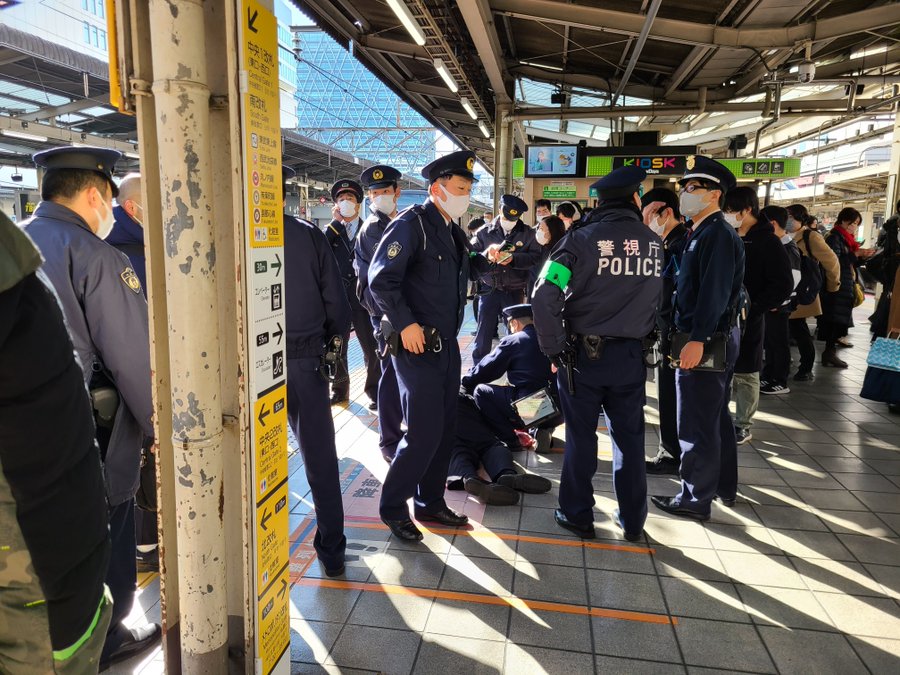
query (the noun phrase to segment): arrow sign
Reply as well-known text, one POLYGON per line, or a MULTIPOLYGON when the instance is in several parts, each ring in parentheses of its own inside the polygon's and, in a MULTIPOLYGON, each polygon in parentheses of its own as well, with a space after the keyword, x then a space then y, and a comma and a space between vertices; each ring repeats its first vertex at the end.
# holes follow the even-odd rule
POLYGON ((288 587, 286 580, 282 578, 281 582, 282 586, 277 595, 278 595, 279 598, 283 598, 287 590, 287 585, 288 587))
POLYGON ((272 515, 266 507, 260 523, 263 530, 267 532, 267 524, 270 519, 272 515))
POLYGON ((280 274, 280 271, 282 267, 282 264, 279 256, 276 252, 275 256, 276 258, 276 262, 271 263, 270 267, 277 270, 275 275, 277 278, 280 274))
POLYGON ((258 10, 252 10, 252 16, 251 14, 251 10, 249 7, 247 11, 248 17, 248 27, 250 31, 254 33, 258 33, 258 29, 254 26, 255 22, 258 17, 258 10))
POLYGON ((264 423, 265 418, 269 416, 270 412, 266 408, 265 402, 260 411, 258 418, 259 423, 264 427, 266 426, 265 421, 264 423))
POLYGON ((278 329, 277 331, 272 333, 272 337, 278 340, 277 344, 280 345, 284 332, 279 322, 276 322, 278 329))

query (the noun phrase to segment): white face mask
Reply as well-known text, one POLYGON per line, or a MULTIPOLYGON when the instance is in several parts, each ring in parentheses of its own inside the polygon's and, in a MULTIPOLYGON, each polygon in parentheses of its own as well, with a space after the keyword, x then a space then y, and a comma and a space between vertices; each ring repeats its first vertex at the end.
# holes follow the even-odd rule
POLYGON ((784 228, 786 232, 791 233, 795 232, 799 229, 799 225, 797 221, 792 217, 788 217, 786 224, 784 228))
POLYGON ((657 217, 649 226, 651 230, 658 236, 662 237, 665 230, 665 224, 660 222, 660 219, 657 217))
POLYGON ((704 193, 690 193, 682 190, 679 199, 680 211, 686 218, 692 218, 708 207, 703 198, 704 193))
POLYGON ((352 217, 356 211, 356 204, 349 200, 345 199, 338 202, 339 211, 342 216, 346 218, 352 217))
POLYGON ((740 229, 741 223, 737 218, 738 214, 734 213, 723 213, 724 219, 735 229, 740 229))
POLYGON ((542 246, 545 246, 549 244, 550 238, 548 234, 546 234, 544 230, 539 228, 535 233, 535 238, 538 244, 542 246))
POLYGON ((105 201, 100 201, 103 205, 103 211, 96 209, 94 211, 98 219, 98 228, 95 234, 101 239, 105 240, 109 235, 115 223, 115 219, 111 207, 107 205, 105 201))
POLYGON ((509 233, 516 225, 517 221, 512 220, 508 220, 501 217, 500 222, 501 227, 505 233, 509 233))
POLYGON ((792 241, 793 239, 792 235, 789 233, 787 233, 781 237, 781 240, 782 244, 786 244, 792 241))
POLYGON ((445 213, 453 220, 457 219, 463 215, 469 207, 470 199, 470 194, 458 195, 451 195, 443 185, 437 184, 443 194, 443 200, 438 200, 438 204, 445 213))
POLYGON ((394 195, 388 194, 381 194, 371 199, 371 207, 373 211, 377 211, 390 216, 396 209, 396 201, 394 195))

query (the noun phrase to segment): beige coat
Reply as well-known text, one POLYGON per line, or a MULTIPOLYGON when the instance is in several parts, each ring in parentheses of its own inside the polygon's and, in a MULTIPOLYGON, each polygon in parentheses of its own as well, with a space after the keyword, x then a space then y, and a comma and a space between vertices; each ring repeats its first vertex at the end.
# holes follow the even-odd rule
MULTIPOLYGON (((836 292, 840 287, 840 264, 836 255, 826 242, 821 234, 814 230, 810 230, 809 241, 811 251, 807 251, 803 238, 803 234, 808 228, 802 228, 794 234, 794 241, 804 255, 810 255, 821 264, 825 277, 823 284, 826 292, 836 292)), ((798 306, 790 316, 790 319, 815 317, 821 315, 822 311, 820 299, 818 298, 811 304, 798 306)))

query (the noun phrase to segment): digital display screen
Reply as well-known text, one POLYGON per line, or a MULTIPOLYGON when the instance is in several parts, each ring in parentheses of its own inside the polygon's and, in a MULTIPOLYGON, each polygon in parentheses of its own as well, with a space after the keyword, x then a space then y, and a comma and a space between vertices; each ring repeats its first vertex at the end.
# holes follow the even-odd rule
POLYGON ((527 146, 527 152, 525 177, 557 177, 570 176, 574 177, 579 175, 580 161, 580 147, 573 145, 550 145, 546 146, 527 146))

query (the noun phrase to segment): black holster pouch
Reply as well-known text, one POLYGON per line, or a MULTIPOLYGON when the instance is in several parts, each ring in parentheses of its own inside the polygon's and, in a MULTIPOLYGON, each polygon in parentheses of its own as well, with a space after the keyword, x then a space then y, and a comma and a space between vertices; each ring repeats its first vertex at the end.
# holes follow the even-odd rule
POLYGON ((437 353, 442 350, 442 339, 440 334, 436 328, 427 326, 423 326, 423 330, 425 338, 425 350, 437 353))
POLYGON ((328 341, 325 352, 320 358, 319 374, 328 382, 334 382, 337 376, 339 367, 343 338, 339 335, 335 335, 328 341))
POLYGON ((592 335, 584 335, 581 340, 586 356, 589 360, 595 361, 601 358, 605 342, 603 337, 592 335))
POLYGON ((662 358, 659 346, 660 335, 658 329, 654 329, 651 333, 642 340, 642 350, 644 362, 647 368, 656 368, 660 363, 662 358))
POLYGON ((402 346, 399 333, 395 331, 393 327, 390 323, 387 318, 382 318, 380 322, 379 331, 380 337, 384 344, 384 351, 378 354, 380 358, 385 359, 391 356, 398 356, 402 346))

